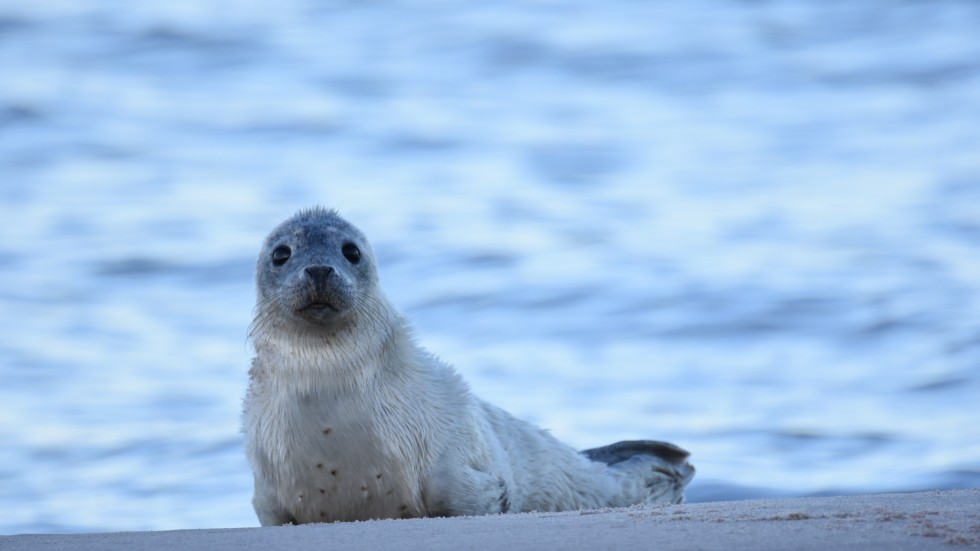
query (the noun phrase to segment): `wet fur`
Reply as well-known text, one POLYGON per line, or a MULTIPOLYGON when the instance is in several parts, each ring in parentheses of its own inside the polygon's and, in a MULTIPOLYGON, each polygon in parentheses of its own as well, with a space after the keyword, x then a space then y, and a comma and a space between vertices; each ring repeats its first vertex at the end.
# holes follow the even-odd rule
POLYGON ((386 518, 571 510, 649 502, 680 502, 684 485, 694 476, 684 451, 671 446, 672 453, 657 453, 657 446, 590 450, 583 455, 545 432, 475 397, 452 368, 416 345, 406 320, 390 305, 379 287, 374 257, 364 236, 332 211, 313 209, 301 212, 274 230, 264 245, 258 264, 258 299, 250 336, 255 348, 243 418, 246 450, 256 480, 253 504, 262 525, 386 518), (274 271, 269 264, 270 251, 285 239, 300 249, 286 270, 300 270, 311 261, 336 267, 335 293, 350 305, 326 324, 309 323, 293 313, 309 291, 300 274, 274 271), (348 239, 361 248, 363 266, 346 264, 337 244, 348 239))

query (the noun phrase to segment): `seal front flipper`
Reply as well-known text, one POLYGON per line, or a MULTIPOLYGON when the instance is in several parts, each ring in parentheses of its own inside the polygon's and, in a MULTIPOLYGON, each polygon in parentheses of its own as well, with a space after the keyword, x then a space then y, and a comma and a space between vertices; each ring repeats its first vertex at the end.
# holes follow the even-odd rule
POLYGON ((467 466, 451 470, 447 469, 443 471, 442 475, 434 478, 425 495, 426 508, 429 516, 475 516, 510 512, 512 505, 506 482, 500 477, 494 474, 480 471, 467 466))
POLYGON ((258 518, 262 526, 275 526, 292 524, 296 524, 296 520, 281 504, 275 494, 274 489, 267 484, 261 478, 256 477, 255 490, 253 497, 252 503, 258 518))
POLYGON ((607 446, 585 450, 580 452, 592 461, 604 463, 623 480, 623 491, 638 502, 649 503, 681 503, 683 499, 683 489, 695 475, 695 468, 686 461, 690 454, 680 447, 666 442, 646 440, 622 441, 607 446))

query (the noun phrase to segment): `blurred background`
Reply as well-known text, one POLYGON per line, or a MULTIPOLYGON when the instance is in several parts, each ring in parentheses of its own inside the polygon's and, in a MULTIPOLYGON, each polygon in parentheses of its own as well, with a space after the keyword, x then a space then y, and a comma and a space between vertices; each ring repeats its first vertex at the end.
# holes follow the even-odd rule
POLYGON ((421 343, 460 369, 477 394, 582 449, 636 437, 669 440, 690 450, 699 473, 688 494, 693 501, 980 486, 980 4, 967 0, 909 2, 545 0, 470 2, 447 0, 176 0, 164 2, 0 0, 0 533, 137 530, 258 525, 250 506, 252 477, 242 451, 238 417, 247 376, 255 255, 267 231, 300 208, 317 204, 337 208, 373 240, 389 299, 414 320, 421 343))

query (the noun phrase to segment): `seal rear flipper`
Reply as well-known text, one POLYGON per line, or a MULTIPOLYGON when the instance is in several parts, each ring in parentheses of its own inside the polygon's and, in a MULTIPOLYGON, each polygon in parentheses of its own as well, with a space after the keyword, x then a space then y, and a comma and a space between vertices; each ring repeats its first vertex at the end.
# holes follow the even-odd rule
POLYGON ((606 446, 580 452, 592 461, 604 463, 626 476, 626 486, 623 490, 630 496, 626 499, 634 503, 681 503, 683 499, 683 490, 695 474, 695 468, 686 461, 690 454, 685 450, 667 442, 641 440, 639 441, 623 441, 606 446))
POLYGON ((649 455, 658 457, 670 463, 681 463, 689 457, 689 452, 673 444, 667 442, 648 440, 632 440, 630 441, 621 441, 610 445, 581 451, 581 453, 593 461, 602 462, 611 466, 631 458, 637 455, 649 455))

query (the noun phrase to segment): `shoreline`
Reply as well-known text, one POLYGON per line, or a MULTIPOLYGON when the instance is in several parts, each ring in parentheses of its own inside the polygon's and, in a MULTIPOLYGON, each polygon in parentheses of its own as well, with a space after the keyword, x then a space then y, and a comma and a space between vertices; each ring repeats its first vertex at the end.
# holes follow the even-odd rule
POLYGON ((131 549, 160 549, 267 550, 271 546, 297 548, 328 545, 345 549, 377 550, 396 545, 400 549, 439 550, 498 548, 540 550, 557 548, 592 551, 605 548, 639 548, 724 550, 737 548, 756 549, 955 549, 980 548, 980 489, 925 492, 697 503, 557 513, 531 513, 486 516, 375 521, 262 528, 243 528, 53 535, 35 534, 0 536, 0 550, 90 550, 124 547, 131 549))

